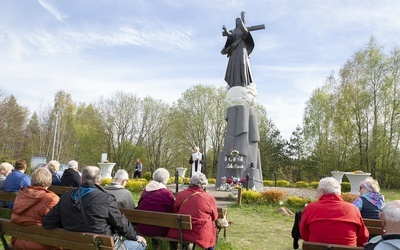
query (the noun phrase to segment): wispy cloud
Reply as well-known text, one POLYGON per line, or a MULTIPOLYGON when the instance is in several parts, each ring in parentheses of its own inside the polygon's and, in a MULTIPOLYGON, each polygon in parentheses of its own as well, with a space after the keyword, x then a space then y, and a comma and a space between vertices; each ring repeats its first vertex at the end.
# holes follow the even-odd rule
POLYGON ((57 20, 62 21, 63 21, 64 17, 65 18, 67 17, 54 7, 50 5, 50 4, 43 0, 37 0, 40 5, 56 18, 57 20))

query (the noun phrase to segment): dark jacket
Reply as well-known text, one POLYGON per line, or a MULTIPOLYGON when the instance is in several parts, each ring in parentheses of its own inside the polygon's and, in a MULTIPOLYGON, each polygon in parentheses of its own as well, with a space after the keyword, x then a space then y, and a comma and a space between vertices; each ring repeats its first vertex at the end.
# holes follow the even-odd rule
POLYGON ((61 181, 60 177, 58 173, 54 171, 51 171, 52 177, 52 181, 51 185, 59 186, 61 185, 61 181))
POLYGON ((61 184, 59 185, 64 186, 79 187, 79 186, 81 183, 81 178, 80 174, 76 171, 73 169, 69 168, 65 170, 61 178, 61 184))
POLYGON ((48 229, 59 228, 63 228, 70 231, 85 232, 89 232, 108 235, 112 235, 116 232, 130 240, 137 240, 137 235, 131 224, 125 216, 120 211, 117 206, 116 199, 102 188, 97 185, 91 185, 84 183, 77 189, 68 192, 62 195, 59 202, 44 218, 42 222, 43 228, 48 229), (78 196, 78 190, 79 190, 87 220, 90 228, 87 227, 80 209, 81 205, 78 196))

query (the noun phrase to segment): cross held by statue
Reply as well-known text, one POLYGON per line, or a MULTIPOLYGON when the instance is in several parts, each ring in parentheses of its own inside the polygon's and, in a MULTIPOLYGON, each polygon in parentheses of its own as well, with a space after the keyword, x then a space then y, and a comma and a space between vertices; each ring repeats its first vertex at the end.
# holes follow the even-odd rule
MULTIPOLYGON (((263 24, 259 24, 261 25, 256 25, 248 27, 245 28, 249 31, 253 31, 258 30, 265 29, 265 25, 263 24)), ((241 19, 244 24, 246 23, 245 18, 245 14, 246 14, 245 12, 241 12, 241 19)), ((227 36, 228 34, 228 32, 224 30, 222 33, 223 36, 227 36)))

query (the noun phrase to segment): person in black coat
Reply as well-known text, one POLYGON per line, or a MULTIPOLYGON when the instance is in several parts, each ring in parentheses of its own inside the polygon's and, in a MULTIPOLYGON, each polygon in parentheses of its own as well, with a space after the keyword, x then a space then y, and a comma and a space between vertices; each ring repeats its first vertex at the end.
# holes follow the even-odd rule
POLYGON ((44 229, 63 228, 70 231, 95 233, 99 234, 112 235, 116 233, 126 238, 124 242, 128 249, 146 249, 146 241, 143 237, 138 236, 128 219, 121 213, 117 205, 115 197, 108 193, 99 185, 101 182, 101 172, 99 168, 95 166, 87 166, 82 171, 82 184, 77 188, 62 195, 59 202, 43 219, 42 224, 44 229))
POLYGON ((61 182, 60 185, 62 186, 79 187, 79 186, 81 183, 81 177, 78 171, 78 162, 74 160, 70 160, 72 161, 68 162, 68 169, 65 170, 61 178, 61 182))

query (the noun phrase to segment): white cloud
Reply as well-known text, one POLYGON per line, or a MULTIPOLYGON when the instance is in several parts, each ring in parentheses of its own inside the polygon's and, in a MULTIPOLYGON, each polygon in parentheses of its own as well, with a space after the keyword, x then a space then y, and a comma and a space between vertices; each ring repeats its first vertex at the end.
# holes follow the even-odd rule
POLYGON ((50 5, 50 4, 43 0, 37 0, 40 5, 56 18, 57 20, 62 21, 63 21, 64 17, 65 18, 67 17, 64 15, 58 10, 54 7, 50 5))

